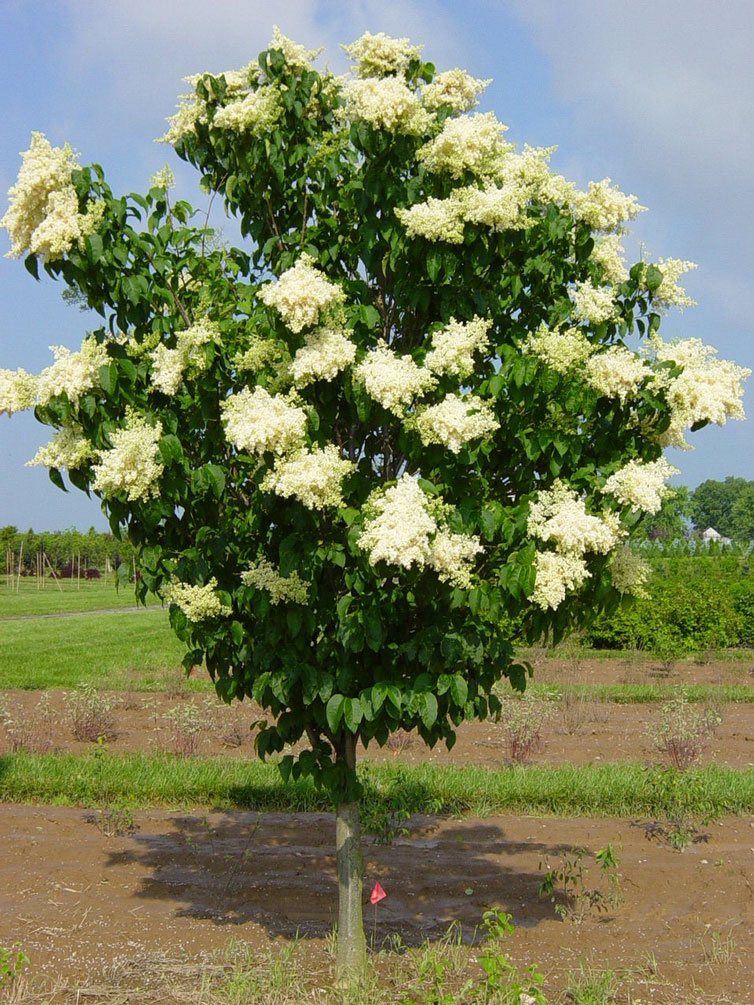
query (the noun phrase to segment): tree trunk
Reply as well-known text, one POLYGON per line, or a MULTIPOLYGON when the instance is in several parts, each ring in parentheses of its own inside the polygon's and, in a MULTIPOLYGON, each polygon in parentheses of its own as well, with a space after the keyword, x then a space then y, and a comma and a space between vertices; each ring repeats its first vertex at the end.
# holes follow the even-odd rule
MULTIPOLYGON (((359 802, 338 803, 336 810, 336 841, 339 902, 336 967, 338 984, 349 984, 360 977, 366 966, 366 942, 363 925, 362 908, 362 859, 360 837, 359 802)), ((356 759, 356 737, 345 731, 342 744, 338 751, 338 758, 343 760, 348 769, 355 771, 356 759)))

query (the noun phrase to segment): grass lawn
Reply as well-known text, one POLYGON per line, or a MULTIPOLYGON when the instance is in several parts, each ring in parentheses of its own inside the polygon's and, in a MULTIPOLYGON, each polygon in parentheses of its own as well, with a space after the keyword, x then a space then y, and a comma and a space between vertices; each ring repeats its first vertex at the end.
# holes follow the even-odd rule
POLYGON ((103 689, 130 690, 160 690, 165 684, 164 671, 176 671, 186 650, 170 629, 166 611, 158 607, 139 611, 108 614, 83 614, 76 617, 10 621, 0 624, 0 688, 72 688, 84 682, 91 682, 103 689))
MULTIPOLYGON (((482 816, 506 812, 573 816, 696 815, 712 818, 726 815, 749 814, 754 811, 754 769, 735 769, 713 765, 680 773, 631 762, 608 764, 532 766, 496 770, 477 766, 363 764, 359 772, 365 784, 364 823, 384 827, 386 809, 389 817, 419 813, 482 816)), ((10 754, 0 758, 0 801, 91 806, 114 804, 135 808, 162 807, 302 811, 330 809, 329 799, 307 779, 284 783, 275 764, 225 758, 179 758, 167 755, 97 753, 85 756, 10 754)))
MULTIPOLYGON (((15 579, 10 586, 6 576, 0 577, 0 617, 91 611, 135 607, 137 603, 132 583, 116 590, 114 574, 110 573, 108 580, 81 581, 78 586, 76 580, 59 580, 61 590, 57 587, 54 580, 46 577, 42 591, 37 589, 36 578, 22 577, 19 584, 15 579)), ((150 595, 147 603, 160 604, 159 598, 150 595)))

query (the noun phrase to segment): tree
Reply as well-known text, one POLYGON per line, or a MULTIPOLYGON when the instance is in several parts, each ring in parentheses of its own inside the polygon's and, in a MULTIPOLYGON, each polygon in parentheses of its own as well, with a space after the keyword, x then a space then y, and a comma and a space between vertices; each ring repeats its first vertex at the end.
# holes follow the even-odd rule
POLYGON ((658 541, 671 542, 685 539, 688 534, 691 515, 691 494, 687 486, 671 486, 662 500, 661 506, 657 513, 647 516, 635 529, 632 535, 633 541, 658 541))
POLYGON ((754 483, 739 477, 727 476, 724 481, 709 479, 703 482, 693 491, 691 513, 694 525, 700 532, 711 526, 725 537, 749 540, 754 534, 754 523, 747 518, 751 510, 751 498, 754 483))
POLYGON ((6 371, 0 379, 0 408, 35 407, 37 418, 59 430, 37 457, 61 487, 64 468, 72 485, 99 496, 114 533, 127 535, 139 549, 142 593, 152 588, 170 602, 170 622, 187 647, 186 668, 204 661, 222 700, 253 698, 269 712, 256 746, 263 759, 306 737, 308 750, 278 760, 284 777, 311 776, 331 794, 335 806, 339 908, 338 971, 343 978, 361 969, 363 958, 356 743, 385 743, 394 729, 415 730, 427 744, 453 743, 459 722, 500 713, 493 687, 503 678, 522 691, 530 668, 515 659, 515 639, 564 634, 642 583, 646 570, 621 542, 643 513, 659 509, 670 472, 661 447, 682 441, 684 428, 740 415, 742 369, 714 360, 699 340, 665 345, 657 334, 663 310, 687 299, 676 281, 687 262, 623 264, 618 235, 641 207, 604 180, 581 192, 549 169, 547 150, 513 151, 493 113, 470 114, 485 83, 458 69, 439 74, 407 40, 367 34, 346 49, 356 65, 348 81, 314 70, 310 52, 276 32, 268 49, 243 70, 195 77, 165 137, 239 223, 245 247, 221 247, 185 202, 171 203, 164 171, 145 195, 115 196, 98 165, 81 168, 70 148, 56 149, 35 133, 3 222, 30 272, 60 278, 105 319, 74 355, 62 350, 40 377, 6 371), (647 336, 645 356, 625 343, 647 336), (704 372, 706 396, 692 393, 704 372))

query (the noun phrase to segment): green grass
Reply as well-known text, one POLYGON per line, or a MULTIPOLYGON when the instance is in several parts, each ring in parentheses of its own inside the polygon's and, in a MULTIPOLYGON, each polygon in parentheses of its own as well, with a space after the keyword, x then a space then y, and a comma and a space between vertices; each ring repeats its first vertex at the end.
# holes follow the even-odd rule
POLYGON ((754 686, 738 685, 685 685, 681 682, 670 684, 549 684, 529 683, 527 690, 540 697, 557 700, 566 696, 597 702, 610 702, 620 704, 642 704, 666 702, 678 693, 679 688, 683 689, 688 701, 714 704, 730 702, 735 703, 754 703, 754 686))
MULTIPOLYGON (((12 754, 0 758, 0 801, 92 806, 105 802, 137 808, 164 807, 168 808, 209 807, 221 810, 241 808, 268 811, 309 811, 330 809, 328 800, 308 779, 284 784, 275 765, 220 757, 181 759, 164 755, 115 754, 105 751, 85 756, 12 754)), ((367 786, 365 815, 379 815, 379 806, 414 813, 482 816, 509 812, 569 816, 657 816, 667 810, 669 772, 631 762, 610 764, 542 766, 496 770, 476 766, 368 764, 361 767, 367 786)), ((754 769, 733 769, 720 766, 709 766, 672 776, 674 799, 681 798, 686 813, 716 816, 754 813, 754 769)))
POLYGON ((83 682, 92 682, 102 689, 135 690, 158 690, 166 687, 165 671, 177 671, 186 649, 171 630, 166 612, 159 608, 133 612, 82 615, 74 618, 11 621, 0 624, 0 688, 42 689, 47 688, 72 688, 83 682))
MULTIPOLYGON (((37 590, 35 578, 21 577, 20 590, 16 592, 16 579, 11 586, 5 576, 0 577, 0 617, 22 616, 80 612, 133 607, 137 606, 133 584, 116 589, 114 575, 110 574, 106 584, 104 580, 86 581, 82 580, 79 588, 76 580, 60 580, 61 592, 51 578, 45 579, 43 590, 37 590)), ((150 595, 147 603, 160 604, 159 599, 150 595)))

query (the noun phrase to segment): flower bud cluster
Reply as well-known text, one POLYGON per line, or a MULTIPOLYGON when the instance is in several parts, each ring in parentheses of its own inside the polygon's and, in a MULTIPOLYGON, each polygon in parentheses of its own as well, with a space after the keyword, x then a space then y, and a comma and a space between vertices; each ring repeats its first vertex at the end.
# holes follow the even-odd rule
POLYGON ((413 477, 404 474, 398 482, 384 491, 380 490, 371 497, 366 508, 371 513, 358 540, 359 546, 368 553, 370 564, 375 565, 380 561, 406 568, 416 565, 420 569, 428 567, 436 571, 441 581, 463 587, 471 586, 470 564, 476 554, 484 549, 476 536, 449 533, 440 523, 444 508, 441 502, 430 500, 413 477))
POLYGON ((554 546, 554 551, 538 552, 535 558, 536 581, 531 600, 543 609, 556 608, 565 599, 566 593, 579 587, 590 575, 583 556, 588 552, 606 554, 615 547, 623 535, 618 516, 608 512, 595 516, 587 513, 584 500, 578 497, 576 492, 559 479, 550 489, 541 491, 536 501, 530 504, 528 532, 531 536, 554 546))
POLYGON ((438 404, 424 408, 417 412, 414 423, 424 444, 438 443, 447 447, 454 453, 459 453, 464 444, 472 440, 488 436, 501 426, 493 413, 491 403, 473 395, 462 396, 450 393, 438 404))
POLYGON ((0 414, 7 413, 10 417, 13 413, 30 409, 34 406, 36 398, 38 378, 20 368, 14 371, 6 369, 0 369, 0 414))
POLYGON ((399 355, 387 346, 382 344, 370 352, 354 370, 354 375, 357 380, 363 383, 369 395, 389 411, 401 417, 412 404, 415 398, 422 395, 436 386, 437 380, 428 368, 418 366, 409 355, 399 355))
POLYGON ((281 602, 304 604, 308 603, 308 591, 311 584, 301 579, 297 572, 292 572, 288 577, 283 577, 267 559, 262 557, 252 564, 249 569, 241 574, 241 580, 244 585, 265 590, 270 594, 271 602, 274 606, 281 602))
POLYGON ((310 510, 342 506, 342 479, 354 469, 355 464, 341 458, 338 448, 331 443, 323 448, 316 447, 311 450, 303 450, 284 457, 276 461, 273 469, 268 472, 262 482, 261 489, 271 491, 282 497, 291 497, 297 499, 310 510))
POLYGON ((576 283, 570 294, 573 305, 573 312, 576 319, 597 324, 615 318, 616 310, 615 294, 612 286, 596 287, 589 281, 576 283))
POLYGON ((599 394, 608 397, 618 398, 622 402, 635 395, 639 389, 652 375, 651 370, 644 360, 622 346, 610 346, 606 351, 594 354, 588 358, 584 366, 584 376, 586 383, 599 394))
POLYGON ((393 38, 382 32, 375 34, 367 32, 353 43, 341 46, 346 54, 357 63, 354 68, 360 78, 376 78, 403 73, 411 60, 419 58, 422 46, 410 46, 409 38, 393 38))
POLYGON ((44 466, 51 468, 73 470, 81 467, 88 463, 95 455, 94 449, 89 441, 84 437, 80 431, 72 427, 66 427, 56 433, 48 443, 40 448, 32 459, 26 462, 26 466, 44 466))
POLYGON ((172 349, 160 344, 151 353, 152 368, 150 375, 151 384, 168 396, 176 394, 182 384, 185 370, 191 362, 201 370, 205 368, 204 356, 196 351, 210 342, 221 343, 218 323, 205 318, 187 329, 176 333, 176 347, 172 349))
POLYGON ((224 426, 229 440, 241 450, 260 455, 268 451, 281 455, 300 445, 304 437, 307 419, 304 409, 277 395, 271 395, 264 387, 256 386, 253 391, 245 388, 227 398, 221 405, 224 426))
POLYGON ((500 172, 506 153, 512 149, 512 145, 505 143, 503 137, 507 127, 500 122, 493 113, 476 113, 472 115, 447 119, 441 132, 432 140, 419 149, 416 158, 429 172, 446 174, 455 179, 461 179, 467 172, 482 178, 496 178, 500 172))
POLYGON ((95 230, 103 218, 104 203, 90 203, 85 213, 80 213, 77 193, 72 182, 72 174, 79 166, 71 147, 67 144, 62 148, 53 148, 42 132, 33 132, 30 149, 22 153, 22 165, 16 182, 9 191, 9 208, 0 221, 0 226, 8 230, 11 241, 10 257, 20 257, 25 254, 39 255, 45 262, 59 260, 76 244, 81 244, 84 238, 95 230))
POLYGON ((742 402, 743 391, 742 382, 752 374, 750 369, 740 367, 730 361, 716 359, 717 350, 698 339, 688 339, 666 343, 656 336, 652 341, 650 350, 657 362, 670 361, 683 369, 679 376, 670 379, 657 372, 656 379, 659 386, 664 388, 671 411, 671 424, 657 441, 663 446, 688 447, 683 434, 686 429, 697 423, 710 422, 723 426, 729 418, 744 419, 744 412, 742 402))
POLYGON ((651 567, 627 546, 621 545, 613 553, 610 560, 609 569, 613 587, 620 592, 630 594, 637 597, 647 597, 646 585, 651 575, 651 567))
POLYGON ((342 329, 330 326, 323 326, 306 335, 303 347, 296 352, 292 362, 290 372, 296 386, 301 388, 316 380, 331 380, 354 362, 356 354, 356 346, 342 329))
POLYGON ((158 422, 152 426, 146 418, 128 410, 125 427, 110 434, 112 449, 97 451, 98 462, 94 465, 92 487, 106 497, 124 493, 129 501, 146 500, 159 494, 157 483, 165 467, 159 459, 158 443, 162 435, 162 425, 158 422))
POLYGON ((318 324, 323 313, 332 310, 344 302, 345 294, 339 286, 329 281, 320 270, 313 266, 314 259, 304 252, 294 266, 283 273, 277 281, 266 285, 261 288, 259 295, 263 303, 277 310, 286 326, 294 333, 299 333, 305 328, 318 324))
POLYGON ((435 75, 431 83, 424 86, 422 90, 422 97, 425 108, 434 111, 443 106, 447 106, 454 112, 461 113, 470 111, 478 105, 478 95, 482 93, 491 82, 491 79, 484 80, 471 77, 465 70, 457 68, 435 75))
POLYGON ((175 581, 163 587, 162 596, 166 602, 178 606, 189 620, 196 623, 212 618, 226 616, 231 613, 231 608, 223 605, 216 593, 217 581, 213 576, 205 586, 195 586, 175 581))
POLYGON ((536 356, 550 368, 563 375, 578 371, 594 351, 592 345, 582 331, 576 328, 550 330, 543 322, 535 332, 530 334, 521 346, 522 352, 536 356))
POLYGON ((665 458, 661 458, 652 462, 631 461, 608 478, 602 491, 611 494, 622 503, 634 510, 654 514, 660 510, 664 498, 670 489, 666 483, 668 479, 680 473, 678 469, 670 465, 665 458))
POLYGON ((350 80, 343 85, 341 93, 345 101, 344 116, 352 121, 362 121, 379 130, 406 135, 422 135, 432 122, 433 115, 424 108, 417 94, 400 77, 388 76, 350 80))
POLYGON ((431 347, 425 358, 425 368, 436 374, 450 374, 464 378, 473 373, 475 368, 474 353, 485 351, 489 345, 488 333, 491 326, 491 321, 475 316, 470 322, 459 322, 453 316, 447 325, 432 334, 431 347))
POLYGON ((93 335, 85 338, 79 350, 75 352, 61 346, 50 346, 56 358, 54 363, 42 371, 37 380, 36 403, 43 406, 56 396, 65 395, 72 404, 76 405, 85 392, 99 385, 99 369, 110 361, 104 345, 99 344, 93 335))

